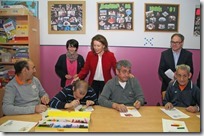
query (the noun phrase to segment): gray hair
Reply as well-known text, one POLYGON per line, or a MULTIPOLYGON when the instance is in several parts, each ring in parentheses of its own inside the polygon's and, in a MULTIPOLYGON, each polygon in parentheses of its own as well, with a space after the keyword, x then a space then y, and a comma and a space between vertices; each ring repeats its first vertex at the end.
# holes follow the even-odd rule
POLYGON ((131 64, 128 60, 121 60, 117 62, 116 67, 117 70, 120 70, 122 66, 127 68, 131 68, 132 65, 131 64))
POLYGON ((176 67, 176 71, 178 71, 178 69, 185 70, 187 70, 188 74, 190 73, 190 66, 183 64, 178 65, 176 67))

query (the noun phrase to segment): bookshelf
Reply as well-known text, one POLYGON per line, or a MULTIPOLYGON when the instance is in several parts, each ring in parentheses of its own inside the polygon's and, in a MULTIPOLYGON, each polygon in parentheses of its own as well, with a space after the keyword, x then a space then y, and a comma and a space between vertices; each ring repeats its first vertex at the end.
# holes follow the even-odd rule
MULTIPOLYGON (((40 51, 39 30, 39 19, 33 16, 28 10, 29 9, 21 8, 0 8, 0 50, 1 54, 0 65, 4 69, 13 69, 13 66, 16 60, 22 57, 22 58, 25 57, 25 52, 24 52, 24 56, 22 55, 19 57, 13 55, 16 54, 17 48, 24 48, 24 51, 26 50, 27 55, 26 57, 30 59, 34 62, 37 71, 35 76, 40 79, 40 51), (7 20, 10 19, 14 21, 16 26, 14 30, 13 31, 15 32, 12 38, 8 39, 8 36, 4 28, 5 28, 4 24, 6 20, 7 20), (10 59, 2 61, 3 59, 3 53, 5 52, 10 54, 9 59, 10 57, 10 59)), ((11 77, 7 75, 6 76, 4 75, 0 75, 0 106, 0 117, 3 116, 2 109, 2 101, 4 93, 4 87, 11 77)), ((0 72, 1 73, 2 74, 6 71, 0 72)), ((23 55, 22 51, 21 49, 21 52, 23 55)), ((14 71, 13 74, 14 76, 14 71)))
MULTIPOLYGON (((14 35, 12 39, 8 39, 5 41, 0 41, 0 51, 4 53, 5 52, 9 53, 10 55, 10 59, 6 61, 3 61, 2 56, 1 54, 0 64, 1 66, 5 66, 6 68, 11 67, 13 67, 13 64, 20 58, 27 58, 31 59, 34 63, 36 67, 37 72, 36 73, 36 77, 40 79, 40 50, 39 31, 39 19, 35 17, 27 12, 23 12, 23 14, 20 13, 23 11, 19 11, 19 14, 13 14, 11 8, 10 8, 7 13, 4 8, 4 14, 0 14, 0 30, 2 33, 2 29, 3 23, 9 19, 13 20, 15 22, 16 30, 14 30, 15 35, 14 35), (24 28, 17 29, 17 26, 24 27, 24 28), (20 53, 17 54, 17 51, 20 51, 20 53)), ((17 9, 13 11, 19 10, 17 9)), ((1 33, 0 38, 2 35, 1 33)), ((20 10, 22 10, 23 9, 19 9, 20 10)))

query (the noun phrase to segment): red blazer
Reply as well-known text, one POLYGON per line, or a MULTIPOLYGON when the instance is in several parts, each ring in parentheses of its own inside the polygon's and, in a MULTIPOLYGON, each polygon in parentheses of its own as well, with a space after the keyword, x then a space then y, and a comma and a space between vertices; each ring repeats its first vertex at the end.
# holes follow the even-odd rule
MULTIPOLYGON (((79 78, 82 79, 86 77, 89 73, 90 70, 90 72, 89 80, 88 81, 91 86, 94 77, 98 61, 98 55, 94 53, 91 51, 89 51, 87 56, 86 59, 84 66, 81 70, 78 75, 79 78)), ((107 51, 103 53, 102 58, 103 75, 104 77, 105 83, 110 79, 112 78, 111 73, 111 69, 113 69, 113 70, 116 75, 116 59, 114 55, 115 54, 109 51, 107 51)))

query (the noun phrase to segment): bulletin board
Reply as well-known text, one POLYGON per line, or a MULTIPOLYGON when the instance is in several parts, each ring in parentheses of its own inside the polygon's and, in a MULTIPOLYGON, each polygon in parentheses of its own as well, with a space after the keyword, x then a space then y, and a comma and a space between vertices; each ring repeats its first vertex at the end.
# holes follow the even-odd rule
POLYGON ((48 33, 51 34, 81 34, 85 33, 85 10, 86 12, 85 5, 85 1, 48 1, 48 33))
POLYGON ((145 31, 152 32, 178 32, 179 12, 179 5, 177 4, 164 4, 148 3, 146 4, 145 5, 145 31))
POLYGON ((134 30, 134 22, 133 16, 134 16, 133 12, 134 10, 134 6, 133 2, 112 2, 110 3, 97 3, 97 9, 98 15, 97 13, 98 25, 98 30, 134 30))

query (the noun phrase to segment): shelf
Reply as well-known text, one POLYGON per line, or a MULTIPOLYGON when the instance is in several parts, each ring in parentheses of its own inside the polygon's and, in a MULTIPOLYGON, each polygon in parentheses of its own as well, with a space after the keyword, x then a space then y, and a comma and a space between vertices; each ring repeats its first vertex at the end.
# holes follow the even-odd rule
POLYGON ((1 65, 14 65, 14 62, 0 62, 1 65))
POLYGON ((29 15, 23 15, 16 14, 12 14, 4 15, 6 14, 2 15, 4 14, 0 15, 2 17, 27 17, 29 15))
POLYGON ((27 40, 21 40, 17 41, 11 40, 9 42, 5 43, 0 43, 0 45, 14 45, 14 44, 18 45, 22 45, 25 44, 23 45, 29 44, 29 41, 27 40))

